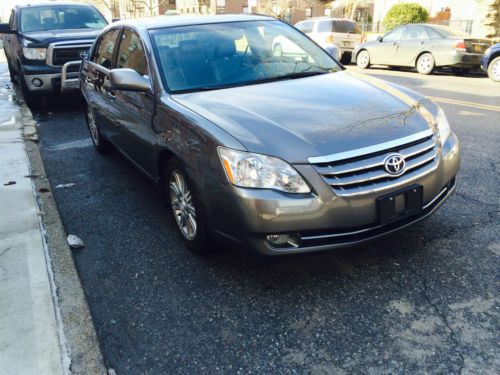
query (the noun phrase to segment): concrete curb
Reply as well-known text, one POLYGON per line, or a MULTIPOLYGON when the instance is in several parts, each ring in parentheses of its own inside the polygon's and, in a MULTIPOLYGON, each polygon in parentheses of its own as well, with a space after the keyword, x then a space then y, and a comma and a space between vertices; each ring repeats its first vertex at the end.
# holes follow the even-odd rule
POLYGON ((56 302, 56 314, 61 325, 60 343, 68 353, 70 360, 70 373, 78 375, 101 375, 108 374, 103 358, 85 295, 72 257, 71 250, 67 244, 66 235, 46 173, 38 145, 38 139, 35 121, 30 110, 22 99, 22 95, 18 90, 16 95, 21 111, 23 131, 27 152, 30 162, 31 173, 37 196, 37 202, 40 212, 42 229, 52 267, 52 281, 55 287, 56 302))

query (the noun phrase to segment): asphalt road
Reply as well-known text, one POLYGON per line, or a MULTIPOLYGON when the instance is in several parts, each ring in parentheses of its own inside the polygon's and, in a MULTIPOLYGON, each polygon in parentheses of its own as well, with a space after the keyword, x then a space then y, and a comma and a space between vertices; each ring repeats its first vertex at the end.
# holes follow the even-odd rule
POLYGON ((482 77, 457 77, 445 74, 424 77, 415 73, 373 69, 367 73, 413 88, 440 101, 463 145, 462 165, 456 194, 430 219, 407 230, 366 245, 339 251, 274 259, 263 259, 233 248, 219 248, 206 257, 193 256, 183 248, 163 210, 158 192, 147 180, 116 152, 104 157, 94 151, 76 98, 70 97, 52 102, 50 111, 36 115, 39 129, 41 151, 67 233, 79 235, 87 246, 74 252, 77 267, 85 290, 106 362, 120 374, 385 374, 390 373, 489 374, 500 373, 499 326, 500 186, 500 111, 487 106, 500 106, 500 86, 482 77), (55 188, 60 184, 75 183, 72 187, 55 188))

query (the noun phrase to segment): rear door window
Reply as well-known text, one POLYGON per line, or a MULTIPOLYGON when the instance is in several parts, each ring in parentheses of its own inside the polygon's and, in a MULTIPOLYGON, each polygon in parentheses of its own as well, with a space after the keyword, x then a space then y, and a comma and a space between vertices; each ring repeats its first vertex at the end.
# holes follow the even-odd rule
POLYGON ((317 28, 317 32, 331 32, 332 30, 332 21, 319 21, 318 24, 317 28))
POLYGON ((141 75, 149 75, 147 62, 142 43, 139 36, 131 30, 125 29, 122 35, 116 63, 117 68, 129 68, 135 70, 141 75))
POLYGON ((313 21, 305 21, 297 25, 297 28, 304 33, 311 33, 313 29, 314 23, 313 21))
POLYGON ((112 63, 113 55, 117 42, 117 38, 120 31, 119 29, 115 29, 109 31, 102 35, 100 39, 99 39, 91 57, 91 61, 97 64, 102 66, 107 69, 112 69, 112 63))

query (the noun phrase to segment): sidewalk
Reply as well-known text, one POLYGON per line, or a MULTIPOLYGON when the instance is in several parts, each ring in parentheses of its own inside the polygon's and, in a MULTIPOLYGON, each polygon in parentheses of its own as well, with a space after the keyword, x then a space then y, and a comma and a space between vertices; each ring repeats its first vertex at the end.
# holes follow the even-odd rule
POLYGON ((66 352, 58 305, 54 303, 55 289, 52 277, 51 263, 42 233, 32 178, 27 177, 30 173, 29 162, 23 137, 20 107, 13 100, 14 91, 11 86, 3 52, 0 56, 0 373, 7 375, 40 374, 56 375, 69 373, 69 358, 66 352))

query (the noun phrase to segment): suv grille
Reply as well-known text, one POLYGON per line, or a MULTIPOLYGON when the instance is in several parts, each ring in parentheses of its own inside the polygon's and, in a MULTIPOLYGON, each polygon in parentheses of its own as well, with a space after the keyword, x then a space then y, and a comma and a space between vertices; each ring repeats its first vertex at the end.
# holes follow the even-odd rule
POLYGON ((86 46, 70 47, 60 48, 62 47, 54 48, 53 53, 52 60, 52 64, 56 66, 61 66, 68 62, 82 60, 82 57, 79 55, 83 52, 87 52, 91 45, 86 46))
POLYGON ((421 139, 391 148, 361 156, 324 163, 316 163, 312 165, 315 169, 332 188, 336 195, 343 196, 353 196, 371 193, 407 183, 429 173, 437 168, 439 161, 439 152, 436 140, 432 134, 421 139), (404 157, 406 164, 404 172, 400 175, 395 176, 390 174, 385 170, 384 165, 386 158, 394 153, 399 153, 404 157))

